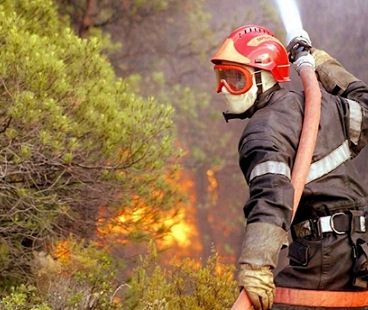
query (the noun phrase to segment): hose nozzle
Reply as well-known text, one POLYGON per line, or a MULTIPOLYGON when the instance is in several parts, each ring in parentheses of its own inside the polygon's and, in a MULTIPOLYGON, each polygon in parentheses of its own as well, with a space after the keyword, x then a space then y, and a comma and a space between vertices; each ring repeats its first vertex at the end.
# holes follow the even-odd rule
POLYGON ((307 55, 312 47, 312 43, 308 34, 306 31, 301 29, 293 33, 289 33, 287 37, 291 37, 291 39, 288 44, 287 46, 287 50, 289 54, 289 59, 291 63, 294 63, 299 57, 307 55))

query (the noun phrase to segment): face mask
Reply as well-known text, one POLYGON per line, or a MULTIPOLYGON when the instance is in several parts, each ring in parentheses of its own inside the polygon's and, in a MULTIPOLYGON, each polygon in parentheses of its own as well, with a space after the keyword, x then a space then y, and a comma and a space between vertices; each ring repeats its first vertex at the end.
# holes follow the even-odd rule
MULTIPOLYGON (((253 82, 252 86, 246 93, 239 95, 234 95, 230 93, 224 86, 221 89, 221 93, 225 96, 227 109, 226 113, 237 114, 241 114, 245 112, 251 108, 254 104, 257 98, 257 94, 258 88, 256 84, 254 74, 253 77, 253 82)), ((262 80, 262 84, 263 92, 269 89, 274 86, 276 82, 273 77, 271 73, 262 70, 261 74, 262 80)))
MULTIPOLYGON (((221 90, 221 93, 225 96, 227 109, 226 113, 239 114, 241 114, 248 110, 251 106, 252 107, 255 102, 257 98, 257 86, 253 80, 253 84, 251 88, 246 93, 239 95, 234 95, 229 93, 227 89, 223 86, 221 90)), ((253 79, 254 81, 254 76, 253 79)))

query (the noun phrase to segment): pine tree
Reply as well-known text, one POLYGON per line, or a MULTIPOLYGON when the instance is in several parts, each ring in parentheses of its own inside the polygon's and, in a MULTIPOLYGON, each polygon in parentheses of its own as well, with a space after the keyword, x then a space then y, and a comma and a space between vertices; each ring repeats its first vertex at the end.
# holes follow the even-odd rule
POLYGON ((73 232, 90 236, 94 234, 99 209, 112 210, 109 216, 117 212, 114 206, 119 206, 120 213, 123 208, 135 207, 131 199, 136 195, 149 203, 148 213, 158 214, 164 205, 169 210, 176 195, 164 179, 165 172, 173 157, 171 107, 159 103, 152 98, 145 99, 135 94, 133 84, 126 80, 117 78, 112 67, 103 54, 103 45, 97 38, 81 39, 59 18, 56 8, 51 0, 3 0, 0 5, 0 159, 0 280, 22 276, 27 267, 31 252, 45 246, 52 236, 73 232), (165 199, 152 199, 152 186, 163 192, 165 199))

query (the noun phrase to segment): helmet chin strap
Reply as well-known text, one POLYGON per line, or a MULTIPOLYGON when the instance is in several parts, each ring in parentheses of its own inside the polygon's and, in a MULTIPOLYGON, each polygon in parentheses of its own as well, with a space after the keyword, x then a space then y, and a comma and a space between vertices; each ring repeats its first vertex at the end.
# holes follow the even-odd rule
POLYGON ((261 71, 255 71, 254 74, 257 87, 258 88, 257 93, 257 97, 261 94, 263 93, 263 89, 262 76, 261 71))

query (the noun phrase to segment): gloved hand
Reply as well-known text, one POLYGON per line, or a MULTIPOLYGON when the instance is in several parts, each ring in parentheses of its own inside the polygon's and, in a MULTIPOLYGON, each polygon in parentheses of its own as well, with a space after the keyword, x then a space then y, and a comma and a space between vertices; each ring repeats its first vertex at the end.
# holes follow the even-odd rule
POLYGON ((273 303, 275 291, 275 285, 273 279, 273 275, 269 266, 256 266, 248 264, 240 264, 240 270, 238 276, 238 280, 239 286, 244 288, 255 310, 266 310, 271 309, 273 303))
POLYGON ((238 274, 238 280, 239 286, 244 288, 249 298, 253 304, 256 310, 265 310, 271 308, 275 291, 275 287, 271 270, 277 266, 279 253, 282 245, 287 243, 287 232, 282 228, 273 224, 262 222, 255 222, 247 224, 244 235, 241 253, 239 259, 240 270, 238 274))
POLYGON ((293 34, 293 38, 290 41, 287 46, 287 50, 289 54, 289 59, 291 63, 293 63, 300 57, 309 54, 312 47, 312 45, 311 41, 307 32, 303 30, 301 30, 293 34))
POLYGON ((290 41, 287 47, 287 51, 289 52, 289 58, 290 62, 295 64, 297 72, 300 73, 300 71, 303 67, 307 66, 315 68, 315 62, 314 57, 310 53, 312 46, 311 41, 307 32, 302 30, 295 34, 294 38, 290 41))
POLYGON ((306 66, 308 66, 312 68, 314 71, 315 67, 315 60, 313 56, 309 53, 302 55, 299 57, 297 59, 294 63, 294 64, 296 67, 297 72, 300 74, 301 69, 306 66))

